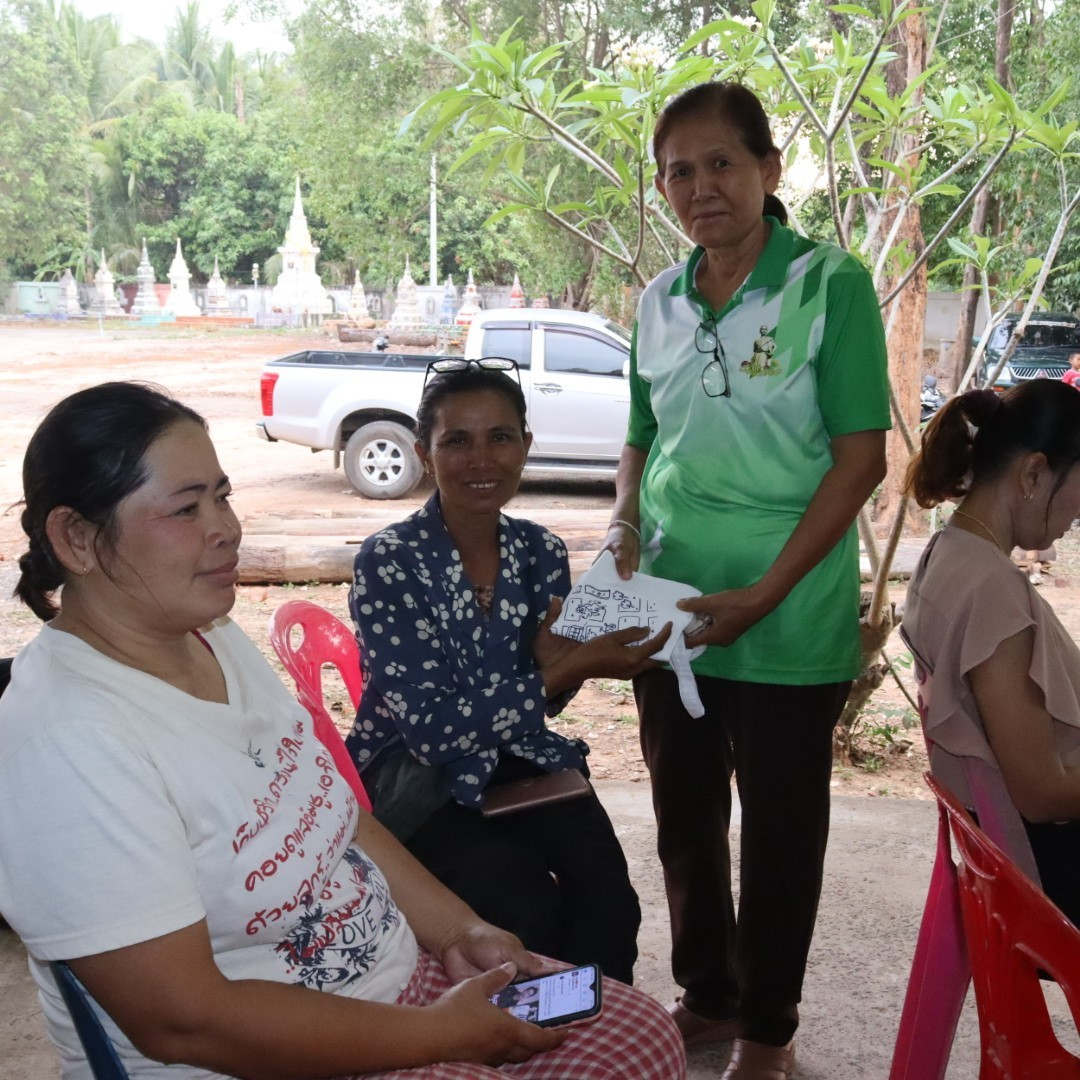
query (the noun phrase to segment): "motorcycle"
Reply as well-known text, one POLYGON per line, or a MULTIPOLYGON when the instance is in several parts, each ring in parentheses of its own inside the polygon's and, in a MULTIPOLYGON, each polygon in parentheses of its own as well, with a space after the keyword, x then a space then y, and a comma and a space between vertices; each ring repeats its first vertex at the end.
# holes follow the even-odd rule
POLYGON ((935 376, 927 374, 923 378, 920 394, 920 404, 921 408, 920 423, 925 424, 929 421, 945 402, 945 396, 938 387, 938 381, 935 376))

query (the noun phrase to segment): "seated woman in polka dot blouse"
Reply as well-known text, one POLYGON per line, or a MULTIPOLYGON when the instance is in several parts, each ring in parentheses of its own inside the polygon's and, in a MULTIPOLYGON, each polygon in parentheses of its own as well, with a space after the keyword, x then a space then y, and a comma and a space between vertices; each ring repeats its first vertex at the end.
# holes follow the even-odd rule
POLYGON ((348 744, 374 803, 374 813, 426 866, 484 918, 520 936, 527 948, 570 962, 597 962, 608 976, 631 982, 640 910, 612 824, 594 795, 491 817, 482 815, 486 794, 504 783, 572 768, 586 773, 587 745, 546 729, 545 716, 558 714, 586 677, 630 678, 647 667, 669 631, 647 642, 641 629, 619 631, 579 644, 549 633, 571 582, 563 542, 535 523, 505 516, 501 510, 516 492, 532 436, 525 430, 525 401, 517 379, 474 363, 457 372, 438 374, 428 380, 418 413, 418 453, 438 489, 422 510, 366 539, 356 559, 350 606, 361 644, 365 690, 348 744))

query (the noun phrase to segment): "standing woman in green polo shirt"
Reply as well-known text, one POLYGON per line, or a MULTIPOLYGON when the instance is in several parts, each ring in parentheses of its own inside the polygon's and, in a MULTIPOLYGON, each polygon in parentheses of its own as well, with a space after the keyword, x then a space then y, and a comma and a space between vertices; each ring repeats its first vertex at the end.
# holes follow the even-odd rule
POLYGON ((856 514, 885 474, 885 430, 890 426, 884 333, 871 278, 856 260, 836 247, 807 240, 786 227, 786 211, 775 195, 782 165, 762 105, 749 90, 729 82, 697 85, 669 103, 658 118, 653 141, 657 187, 696 246, 690 257, 652 280, 640 299, 631 361, 631 416, 617 483, 617 506, 606 542, 625 577, 635 569, 695 585, 707 595, 683 605, 710 620, 688 643, 710 645, 694 666, 707 715, 696 721, 684 712, 673 672, 655 669, 635 679, 643 752, 650 771, 673 934, 673 973, 684 994, 670 1007, 688 1044, 736 1039, 724 1080, 783 1080, 794 1066, 793 1038, 820 890, 828 827, 832 732, 860 663, 856 514), (736 776, 742 811, 739 918, 732 900, 728 836, 731 774, 736 776))

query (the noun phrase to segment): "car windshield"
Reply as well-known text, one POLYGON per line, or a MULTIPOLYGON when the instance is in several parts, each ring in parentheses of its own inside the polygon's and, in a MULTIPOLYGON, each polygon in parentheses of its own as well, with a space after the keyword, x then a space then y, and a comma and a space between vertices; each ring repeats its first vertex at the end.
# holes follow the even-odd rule
POLYGON ((1022 344, 1027 347, 1048 348, 1072 348, 1080 350, 1080 327, 1072 324, 1028 324, 1022 339, 1022 344))

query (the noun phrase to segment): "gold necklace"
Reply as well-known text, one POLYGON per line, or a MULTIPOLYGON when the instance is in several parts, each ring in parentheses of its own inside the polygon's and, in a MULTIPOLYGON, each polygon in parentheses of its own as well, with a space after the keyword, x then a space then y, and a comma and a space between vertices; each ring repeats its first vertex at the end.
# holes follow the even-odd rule
POLYGON ((1005 550, 994 533, 985 523, 973 515, 958 508, 954 510, 954 514, 966 518, 982 528, 1000 550, 1005 550))

